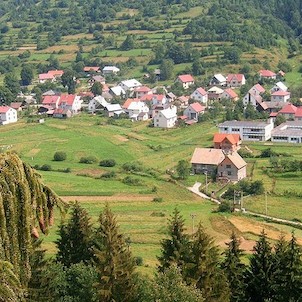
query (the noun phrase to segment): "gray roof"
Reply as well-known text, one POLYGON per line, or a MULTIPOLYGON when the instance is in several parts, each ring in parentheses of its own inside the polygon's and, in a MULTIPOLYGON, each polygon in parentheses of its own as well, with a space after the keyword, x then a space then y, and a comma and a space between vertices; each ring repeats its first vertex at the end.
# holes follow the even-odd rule
POLYGON ((297 136, 301 137, 302 135, 302 121, 288 121, 286 122, 281 124, 274 129, 272 131, 272 136, 297 136))
POLYGON ((218 125, 218 127, 237 127, 235 126, 242 127, 265 127, 269 124, 268 122, 258 121, 241 121, 234 120, 230 121, 226 121, 218 125))

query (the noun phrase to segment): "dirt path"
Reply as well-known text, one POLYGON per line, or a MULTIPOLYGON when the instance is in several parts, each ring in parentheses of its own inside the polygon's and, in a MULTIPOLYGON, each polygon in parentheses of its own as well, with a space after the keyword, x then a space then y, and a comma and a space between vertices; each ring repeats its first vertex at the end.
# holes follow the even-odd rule
POLYGON ((197 182, 192 186, 194 187, 188 187, 187 189, 197 195, 205 199, 208 199, 218 204, 222 203, 216 199, 212 198, 205 194, 199 191, 200 185, 201 187, 201 183, 197 182))
POLYGON ((61 199, 66 202, 75 201, 83 202, 102 201, 152 201, 154 197, 153 195, 148 195, 128 194, 115 194, 117 195, 107 196, 61 196, 61 199))

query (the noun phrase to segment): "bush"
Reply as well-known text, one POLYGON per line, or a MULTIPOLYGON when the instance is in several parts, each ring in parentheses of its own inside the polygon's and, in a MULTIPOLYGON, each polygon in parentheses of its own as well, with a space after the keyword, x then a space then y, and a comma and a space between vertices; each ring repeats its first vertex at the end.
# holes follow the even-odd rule
POLYGON ((100 178, 110 179, 115 177, 116 175, 117 174, 113 171, 111 171, 106 173, 105 173, 100 176, 100 178))
POLYGON ((55 152, 53 160, 56 161, 62 161, 66 160, 67 156, 65 152, 60 151, 56 151, 58 152, 55 152))
POLYGON ((88 156, 86 157, 81 157, 79 162, 82 163, 88 164, 92 164, 97 162, 97 158, 94 156, 88 156))
POLYGON ((254 157, 252 153, 252 152, 249 151, 245 149, 241 148, 242 149, 238 150, 238 154, 243 158, 252 158, 254 157))
POLYGON ((45 164, 41 166, 40 169, 40 170, 45 171, 51 171, 52 169, 51 165, 47 164, 45 164))
POLYGON ((138 266, 142 266, 143 264, 143 258, 140 256, 138 256, 134 258, 135 264, 138 266))
POLYGON ((218 210, 216 211, 220 212, 229 213, 231 212, 231 207, 229 203, 230 202, 227 202, 223 201, 223 203, 222 201, 220 205, 219 203, 218 210))
POLYGON ((123 183, 128 185, 137 186, 143 185, 142 181, 140 179, 131 177, 132 176, 127 176, 123 179, 123 183))
POLYGON ((152 201, 152 202, 156 202, 159 203, 163 202, 163 198, 161 197, 154 197, 152 201))
POLYGON ((128 172, 132 172, 133 171, 138 172, 143 171, 143 169, 142 165, 138 162, 133 162, 131 163, 127 163, 123 164, 122 168, 124 168, 122 169, 128 172))
POLYGON ((99 165, 105 167, 114 167, 116 165, 116 161, 113 159, 108 159, 100 161, 99 165))

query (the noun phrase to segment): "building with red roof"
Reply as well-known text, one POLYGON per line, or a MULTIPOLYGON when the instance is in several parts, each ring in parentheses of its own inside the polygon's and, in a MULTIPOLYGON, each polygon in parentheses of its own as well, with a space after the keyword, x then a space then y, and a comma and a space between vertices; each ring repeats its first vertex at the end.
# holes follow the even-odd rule
POLYGON ((14 109, 8 106, 0 106, 0 125, 4 125, 12 123, 17 122, 17 110, 14 109))
POLYGON ((246 81, 244 74, 228 74, 227 79, 226 77, 227 82, 227 86, 235 88, 240 87, 243 85, 245 85, 246 81))
POLYGON ((190 120, 193 120, 198 121, 198 117, 202 114, 203 114, 206 108, 207 107, 202 105, 198 102, 197 102, 190 104, 184 111, 183 115, 188 116, 186 117, 190 120))
POLYGON ((184 89, 188 89, 190 86, 194 85, 195 81, 191 74, 186 74, 184 75, 179 75, 176 80, 176 81, 181 83, 184 89))
POLYGON ((190 96, 190 98, 194 100, 202 103, 206 105, 207 107, 208 98, 208 94, 206 90, 201 87, 197 88, 190 96))
POLYGON ((225 89, 221 96, 222 99, 226 99, 234 101, 238 100, 238 96, 236 92, 232 89, 230 88, 226 88, 228 89, 225 89))
POLYGON ((260 78, 263 79, 276 79, 276 73, 273 72, 269 70, 260 70, 259 73, 260 78))
POLYGON ((271 102, 287 102, 290 98, 290 93, 289 91, 285 91, 279 90, 280 91, 276 91, 271 94, 271 102))
POLYGON ((83 69, 83 71, 88 73, 91 72, 100 72, 100 67, 96 66, 85 66, 83 69))
POLYGON ((58 108, 59 100, 60 100, 60 96, 58 95, 47 95, 43 97, 42 101, 42 105, 49 106, 51 106, 53 109, 58 108))
POLYGON ((235 151, 239 149, 240 148, 241 140, 240 135, 238 134, 233 134, 219 133, 215 133, 214 136, 213 140, 214 148, 217 149, 221 149, 227 151, 235 151))
POLYGON ((51 70, 46 73, 39 74, 38 79, 40 84, 41 83, 45 83, 47 81, 54 82, 64 74, 64 71, 62 70, 51 70))
POLYGON ((152 90, 147 86, 140 86, 142 87, 138 87, 134 89, 134 91, 135 97, 140 98, 147 94, 152 94, 152 90))
POLYGON ((302 121, 302 106, 298 107, 297 108, 297 109, 295 113, 295 120, 298 121, 302 121))

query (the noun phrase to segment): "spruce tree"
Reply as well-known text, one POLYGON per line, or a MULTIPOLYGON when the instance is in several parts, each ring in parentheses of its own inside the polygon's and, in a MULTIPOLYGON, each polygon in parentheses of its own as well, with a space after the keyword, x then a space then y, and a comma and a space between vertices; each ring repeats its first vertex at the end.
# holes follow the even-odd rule
POLYGON ((49 188, 42 184, 40 176, 28 165, 22 162, 16 154, 12 153, 5 153, 0 155, 0 257, 1 259, 12 263, 14 271, 20 280, 21 284, 26 286, 31 276, 30 256, 33 248, 32 243, 32 237, 39 237, 38 228, 44 233, 48 233, 48 226, 52 224, 54 207, 56 204, 63 211, 65 206, 62 202, 49 188))
POLYGON ((302 267, 301 250, 297 243, 297 242, 295 237, 293 233, 291 240, 287 243, 282 235, 275 247, 274 264, 274 274, 273 283, 274 293, 273 300, 277 302, 286 301, 302 301, 302 267))
POLYGON ((266 301, 272 297, 273 293, 273 258, 271 246, 267 240, 266 235, 263 230, 254 248, 254 252, 252 256, 251 255, 249 270, 248 268, 246 279, 247 288, 246 292, 248 302, 250 298, 250 300, 256 302, 262 302, 266 301))
POLYGON ((88 263, 92 261, 93 253, 93 232, 89 217, 87 211, 80 206, 78 202, 77 202, 72 206, 72 210, 70 218, 67 224, 61 224, 59 231, 59 238, 56 242, 58 250, 56 257, 59 262, 68 267, 73 264, 79 263, 81 262, 88 263))
POLYGON ((227 249, 224 253, 225 257, 221 267, 224 271, 227 278, 230 290, 230 302, 239 302, 244 301, 245 297, 245 288, 246 288, 244 280, 245 266, 241 261, 241 257, 243 256, 243 250, 240 249, 240 242, 237 238, 234 231, 231 236, 231 241, 227 245, 227 249))
POLYGON ((184 277, 188 284, 193 285, 200 289, 206 302, 225 302, 229 301, 229 290, 226 277, 221 269, 219 261, 219 251, 213 240, 205 231, 200 222, 197 230, 193 237, 193 239, 188 248, 188 251, 190 260, 185 264, 184 277))
POLYGON ((185 256, 187 253, 187 245, 189 241, 189 236, 185 232, 184 220, 181 215, 179 210, 175 208, 173 213, 169 221, 168 232, 169 238, 165 239, 161 241, 162 255, 158 259, 160 263, 159 267, 159 271, 163 272, 165 269, 170 267, 173 263, 180 267, 182 267, 185 261, 185 256))
POLYGON ((107 204, 104 210, 99 217, 99 223, 100 225, 96 233, 96 241, 97 247, 95 251, 96 263, 99 275, 98 283, 96 284, 98 293, 99 300, 105 302, 123 302, 130 301, 134 291, 134 268, 135 266, 133 258, 123 236, 119 231, 116 221, 117 220, 107 204))

